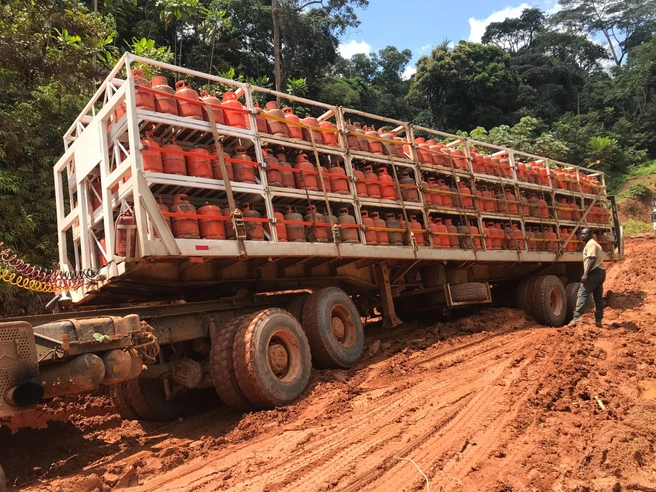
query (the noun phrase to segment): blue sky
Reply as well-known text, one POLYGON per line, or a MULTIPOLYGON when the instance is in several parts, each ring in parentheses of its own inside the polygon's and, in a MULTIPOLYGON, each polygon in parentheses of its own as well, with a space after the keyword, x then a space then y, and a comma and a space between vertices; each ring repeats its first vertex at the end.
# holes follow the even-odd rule
POLYGON ((413 52, 413 61, 406 70, 407 76, 413 71, 417 60, 420 56, 431 53, 432 47, 446 39, 456 43, 461 39, 479 42, 487 24, 510 17, 518 17, 523 9, 536 6, 548 11, 554 11, 557 7, 557 0, 465 0, 459 1, 449 0, 435 1, 405 0, 401 2, 389 0, 370 0, 368 9, 357 12, 362 25, 355 29, 350 30, 342 40, 340 51, 342 55, 348 58, 356 53, 370 53, 391 45, 401 50, 408 48, 413 52))

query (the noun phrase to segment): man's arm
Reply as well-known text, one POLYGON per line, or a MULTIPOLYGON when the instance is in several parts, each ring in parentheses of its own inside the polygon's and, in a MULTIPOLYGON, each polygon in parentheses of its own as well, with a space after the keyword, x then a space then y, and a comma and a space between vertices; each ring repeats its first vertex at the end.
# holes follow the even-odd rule
POLYGON ((596 256, 590 256, 585 259, 584 272, 582 277, 581 278, 581 282, 586 282, 588 277, 588 275, 592 270, 596 260, 596 256))

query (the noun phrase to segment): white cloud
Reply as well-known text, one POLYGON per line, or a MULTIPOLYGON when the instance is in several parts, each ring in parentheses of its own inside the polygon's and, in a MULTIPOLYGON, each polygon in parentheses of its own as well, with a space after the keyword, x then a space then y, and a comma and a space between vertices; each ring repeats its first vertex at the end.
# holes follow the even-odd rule
POLYGON ((418 71, 415 68, 411 66, 407 66, 400 77, 404 80, 407 80, 418 71))
POLYGON ((373 50, 370 44, 364 41, 360 41, 350 40, 347 44, 343 44, 343 43, 338 46, 338 50, 341 56, 346 59, 350 59, 354 55, 358 53, 363 53, 368 55, 373 50))
POLYGON ((433 45, 429 43, 421 47, 419 51, 421 53, 425 52, 429 50, 433 47, 433 45))
POLYGON ((469 37, 469 41, 480 43, 486 28, 491 22, 500 22, 508 18, 519 18, 523 10, 531 7, 526 3, 522 3, 521 5, 514 7, 507 7, 502 10, 496 11, 489 15, 487 18, 480 20, 473 17, 469 18, 470 32, 469 37))

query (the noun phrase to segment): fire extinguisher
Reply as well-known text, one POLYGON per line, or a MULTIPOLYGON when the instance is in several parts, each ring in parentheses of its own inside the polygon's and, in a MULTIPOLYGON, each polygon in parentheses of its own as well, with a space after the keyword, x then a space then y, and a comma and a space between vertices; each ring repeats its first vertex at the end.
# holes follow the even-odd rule
POLYGON ((130 210, 127 210, 119 215, 116 221, 116 240, 115 255, 128 258, 134 258, 136 255, 136 224, 134 216, 130 210))

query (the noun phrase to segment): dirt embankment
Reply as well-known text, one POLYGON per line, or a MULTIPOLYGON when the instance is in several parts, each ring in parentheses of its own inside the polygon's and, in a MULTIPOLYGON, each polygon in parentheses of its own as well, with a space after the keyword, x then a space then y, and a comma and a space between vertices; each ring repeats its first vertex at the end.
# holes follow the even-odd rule
POLYGON ((59 404, 60 415, 67 420, 39 430, 23 429, 12 435, 7 429, 0 430, 0 458, 16 491, 88 491, 127 487, 135 491, 403 491, 426 490, 426 474, 431 490, 456 491, 585 491, 656 490, 656 370, 654 363, 656 299, 656 240, 646 236, 626 241, 627 259, 608 270, 606 326, 598 330, 586 315, 587 322, 575 328, 550 329, 538 326, 512 309, 483 309, 467 318, 431 326, 386 332, 374 327, 368 330, 366 354, 361 364, 349 371, 314 371, 309 389, 299 401, 289 407, 239 416, 217 408, 179 423, 151 424, 120 420, 104 398, 84 399, 59 404))

